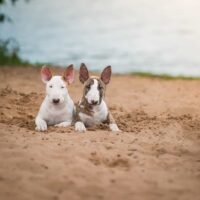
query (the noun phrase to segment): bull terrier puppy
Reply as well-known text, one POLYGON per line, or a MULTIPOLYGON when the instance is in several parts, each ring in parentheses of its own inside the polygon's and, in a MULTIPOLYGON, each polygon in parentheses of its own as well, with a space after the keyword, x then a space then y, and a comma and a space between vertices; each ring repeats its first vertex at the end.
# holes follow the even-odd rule
POLYGON ((116 131, 120 131, 105 102, 104 99, 105 94, 106 86, 109 82, 111 77, 111 66, 106 67, 103 71, 100 77, 89 76, 89 73, 87 68, 85 64, 83 62, 80 67, 80 68, 79 76, 80 82, 84 84, 83 95, 81 101, 76 105, 75 122, 75 130, 79 132, 83 132, 86 131, 86 127, 88 127, 101 124, 101 123, 105 123, 109 125, 110 130, 116 132, 116 131))
POLYGON ((42 80, 46 85, 46 96, 40 107, 39 111, 35 120, 36 128, 37 131, 46 131, 48 125, 54 125, 60 127, 65 127, 70 126, 73 120, 74 108, 74 104, 68 93, 67 85, 71 84, 74 80, 74 70, 73 65, 69 65, 66 69, 63 74, 63 76, 52 76, 52 74, 49 68, 45 66, 41 68, 41 76, 42 80))

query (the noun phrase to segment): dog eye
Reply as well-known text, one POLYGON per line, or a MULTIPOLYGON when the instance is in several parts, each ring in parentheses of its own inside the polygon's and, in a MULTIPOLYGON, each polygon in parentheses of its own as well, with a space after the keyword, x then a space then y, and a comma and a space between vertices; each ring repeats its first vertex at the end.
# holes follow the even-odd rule
POLYGON ((52 88, 54 86, 51 85, 48 87, 52 88))
POLYGON ((62 86, 61 85, 61 89, 64 89, 66 87, 62 86))
POLYGON ((85 87, 89 90, 90 89, 90 85, 88 85, 85 87))
POLYGON ((103 88, 103 87, 99 85, 98 88, 100 90, 104 89, 103 88))

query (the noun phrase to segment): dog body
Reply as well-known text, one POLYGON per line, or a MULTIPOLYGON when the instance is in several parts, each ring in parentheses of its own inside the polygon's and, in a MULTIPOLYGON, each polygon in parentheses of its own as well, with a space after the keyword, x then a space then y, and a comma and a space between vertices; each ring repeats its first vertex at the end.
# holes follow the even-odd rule
POLYGON ((103 99, 100 105, 98 105, 91 109, 91 114, 83 113, 85 112, 80 112, 79 115, 81 120, 85 125, 89 127, 90 126, 98 125, 107 120, 108 113, 108 109, 106 104, 103 99))
POLYGON ((67 90, 66 82, 70 83, 69 84, 73 82, 74 78, 74 70, 72 65, 70 65, 65 71, 65 73, 61 76, 53 76, 52 78, 52 75, 50 71, 47 67, 43 67, 41 71, 42 79, 46 84, 46 96, 41 106, 35 121, 36 125, 36 130, 40 131, 44 131, 47 130, 47 126, 49 125, 53 125, 62 127, 66 127, 70 125, 72 123, 74 111, 74 104, 68 93, 68 88, 67 90))
POLYGON ((107 84, 109 83, 111 74, 111 68, 110 66, 104 69, 104 70, 101 75, 101 78, 97 77, 89 77, 89 74, 87 68, 83 63, 80 68, 80 77, 79 75, 80 81, 85 84, 84 85, 83 96, 80 102, 76 105, 75 126, 75 130, 80 132, 85 131, 86 131, 86 127, 88 127, 101 124, 101 123, 105 123, 109 125, 109 128, 113 131, 120 131, 111 114, 104 100, 106 85, 107 84))

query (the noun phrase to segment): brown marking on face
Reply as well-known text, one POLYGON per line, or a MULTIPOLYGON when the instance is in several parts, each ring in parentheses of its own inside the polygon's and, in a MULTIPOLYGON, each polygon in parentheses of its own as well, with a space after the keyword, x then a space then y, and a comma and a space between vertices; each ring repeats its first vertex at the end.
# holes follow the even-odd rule
POLYGON ((89 77, 92 79, 96 79, 98 83, 99 97, 100 95, 99 104, 100 104, 102 100, 105 96, 106 84, 97 76, 93 76, 89 77))
MULTIPOLYGON (((89 77, 89 73, 85 64, 83 62, 80 67, 79 77, 80 81, 84 84, 83 95, 81 100, 80 103, 76 104, 75 103, 76 108, 76 112, 75 121, 81 121, 79 115, 79 113, 83 113, 89 115, 89 116, 93 116, 93 108, 95 105, 90 105, 85 97, 89 91, 91 87, 94 83, 94 79, 96 79, 98 83, 99 97, 99 105, 102 101, 102 100, 105 96, 106 84, 108 84, 110 80, 111 74, 111 67, 109 66, 104 69, 101 75, 101 77, 95 76, 93 76, 89 77)), ((108 114, 108 116, 105 122, 114 120, 111 114, 108 114)))
POLYGON ((84 87, 82 100, 84 99, 86 102, 87 100, 85 97, 89 91, 91 87, 94 83, 94 79, 96 79, 98 83, 98 87, 97 88, 99 92, 99 102, 98 106, 101 103, 103 98, 104 98, 105 94, 106 86, 102 80, 97 77, 94 78, 92 77, 90 78, 85 82, 84 87))
POLYGON ((83 95, 84 99, 86 95, 89 91, 91 87, 94 83, 94 80, 91 78, 89 78, 84 84, 83 95))
POLYGON ((99 100, 99 105, 102 101, 102 100, 105 96, 106 86, 102 80, 101 79, 97 79, 98 83, 98 87, 100 99, 99 100))

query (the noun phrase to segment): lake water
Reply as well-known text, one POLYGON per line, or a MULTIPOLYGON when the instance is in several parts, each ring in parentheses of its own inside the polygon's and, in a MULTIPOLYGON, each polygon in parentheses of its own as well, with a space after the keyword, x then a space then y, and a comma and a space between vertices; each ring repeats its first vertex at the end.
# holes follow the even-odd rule
POLYGON ((8 4, 0 8, 13 19, 13 23, 5 23, 0 26, 0 38, 3 39, 10 37, 15 37, 20 46, 20 53, 21 57, 32 62, 39 62, 63 65, 73 63, 78 67, 81 62, 85 62, 91 70, 100 70, 107 65, 112 65, 114 73, 124 73, 137 71, 159 73, 167 73, 173 75, 177 75, 200 76, 200 1, 196 0, 91 0, 32 0, 27 3, 21 0, 14 6, 8 4))

